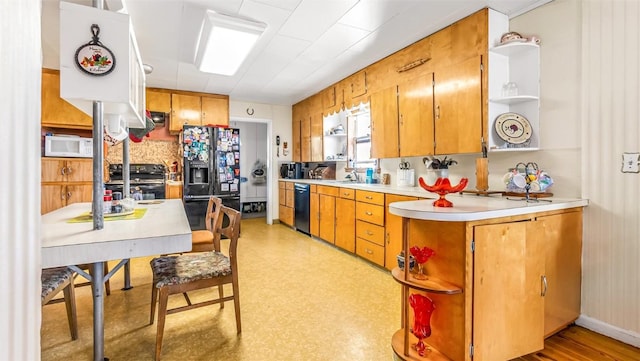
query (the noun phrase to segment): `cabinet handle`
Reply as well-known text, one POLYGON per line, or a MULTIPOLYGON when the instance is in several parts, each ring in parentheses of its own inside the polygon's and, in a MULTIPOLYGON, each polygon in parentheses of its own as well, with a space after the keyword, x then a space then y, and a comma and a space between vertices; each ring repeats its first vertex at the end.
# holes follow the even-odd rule
POLYGON ((365 196, 366 199, 372 200, 373 199, 372 196, 365 196))
POLYGON ((367 248, 366 250, 365 248, 366 253, 370 254, 371 256, 373 254, 373 250, 372 252, 371 250, 367 248))
POLYGON ((69 192, 67 192, 67 200, 71 199, 72 194, 69 190, 69 192))
POLYGON ((366 215, 371 216, 373 215, 372 212, 366 211, 368 212, 365 212, 366 215))
POLYGON ((438 104, 436 107, 436 119, 439 119, 440 117, 440 107, 438 104))
POLYGON ((69 175, 73 173, 73 171, 72 167, 66 167, 67 171, 67 175, 69 175))
POLYGON ((390 244, 390 237, 389 233, 386 233, 385 235, 386 243, 389 244, 390 244))
POLYGON ((400 114, 400 126, 403 126, 403 114, 400 114))
POLYGON ((548 287, 547 279, 545 275, 542 275, 541 278, 542 284, 542 288, 541 295, 542 297, 546 296, 546 294, 548 287))
POLYGON ((367 229, 366 234, 370 236, 374 234, 370 231, 368 230, 367 229))
POLYGON ((66 169, 67 169, 66 167, 62 167, 60 170, 61 175, 64 175, 62 176, 66 175, 66 169))
POLYGON ((63 200, 67 199, 65 197, 66 195, 64 191, 61 191, 60 196, 61 196, 61 200, 65 201, 63 200))

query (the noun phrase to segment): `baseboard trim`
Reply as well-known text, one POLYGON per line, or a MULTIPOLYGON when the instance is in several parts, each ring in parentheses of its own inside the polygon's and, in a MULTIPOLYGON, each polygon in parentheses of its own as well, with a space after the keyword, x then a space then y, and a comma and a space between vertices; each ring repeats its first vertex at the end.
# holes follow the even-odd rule
POLYGON ((636 347, 640 347, 640 334, 629 330, 625 330, 590 317, 581 314, 578 319, 574 322, 578 325, 593 331, 634 346, 636 347))

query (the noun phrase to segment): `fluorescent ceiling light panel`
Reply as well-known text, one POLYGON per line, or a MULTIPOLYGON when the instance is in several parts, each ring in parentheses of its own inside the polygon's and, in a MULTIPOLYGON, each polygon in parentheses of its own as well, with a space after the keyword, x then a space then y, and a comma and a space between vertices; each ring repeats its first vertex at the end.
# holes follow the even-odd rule
POLYGON ((208 9, 203 24, 196 54, 195 64, 200 71, 204 72, 230 76, 236 73, 259 38, 266 28, 266 24, 232 17, 220 14, 208 9))

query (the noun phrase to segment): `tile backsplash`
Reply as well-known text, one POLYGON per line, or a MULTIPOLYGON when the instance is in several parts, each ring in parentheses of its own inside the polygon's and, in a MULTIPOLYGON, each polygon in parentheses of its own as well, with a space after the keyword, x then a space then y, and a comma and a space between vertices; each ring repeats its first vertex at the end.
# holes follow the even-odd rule
MULTIPOLYGON (((163 164, 165 160, 170 164, 176 161, 180 164, 182 160, 180 147, 178 141, 168 141, 148 140, 146 139, 139 143, 130 141, 130 163, 146 163, 163 164)), ((108 163, 122 163, 123 148, 122 143, 112 147, 108 147, 105 157, 108 163)))

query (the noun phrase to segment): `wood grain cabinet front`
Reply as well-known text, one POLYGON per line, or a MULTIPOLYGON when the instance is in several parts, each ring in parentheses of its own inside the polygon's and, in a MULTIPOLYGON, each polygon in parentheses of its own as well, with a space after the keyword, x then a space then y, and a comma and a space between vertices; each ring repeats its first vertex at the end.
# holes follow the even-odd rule
POLYGON ((41 178, 42 182, 41 189, 41 213, 44 214, 73 203, 82 202, 88 202, 92 201, 93 191, 92 185, 93 177, 93 159, 67 158, 42 158, 41 160, 41 178))
POLYGON ((92 117, 86 114, 71 104, 60 97, 60 75, 58 70, 44 69, 42 71, 41 98, 41 125, 45 127, 79 129, 85 129, 90 130, 93 126, 93 121, 92 117))

